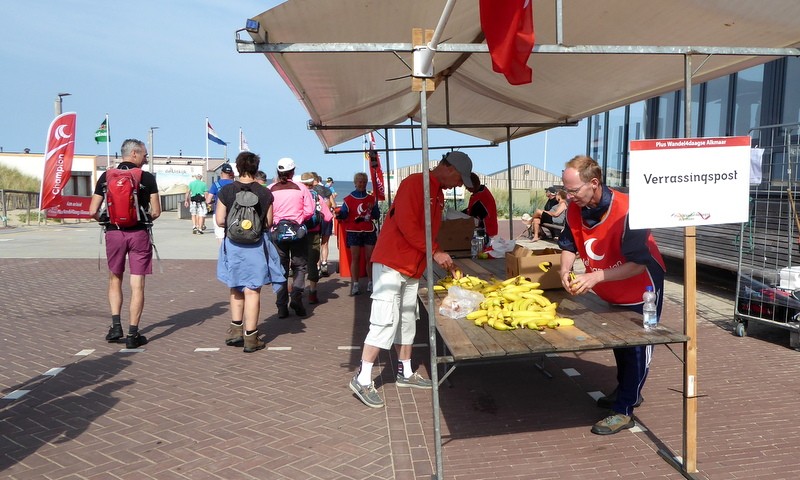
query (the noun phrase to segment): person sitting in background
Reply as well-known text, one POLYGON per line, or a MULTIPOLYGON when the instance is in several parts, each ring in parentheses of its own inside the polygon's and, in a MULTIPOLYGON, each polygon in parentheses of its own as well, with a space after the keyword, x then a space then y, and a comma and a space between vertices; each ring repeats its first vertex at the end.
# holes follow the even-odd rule
POLYGON ((499 231, 498 223, 496 202, 491 192, 485 185, 481 183, 478 175, 473 172, 471 175, 472 187, 465 187, 471 194, 467 208, 462 212, 471 216, 477 220, 477 226, 480 235, 484 236, 484 245, 488 246, 491 238, 497 236, 499 231))
POLYGON ((548 210, 541 209, 537 209, 532 216, 533 234, 532 241, 538 241, 542 223, 559 225, 563 225, 566 217, 567 205, 567 196, 565 191, 559 190, 555 195, 557 202, 553 207, 548 210))

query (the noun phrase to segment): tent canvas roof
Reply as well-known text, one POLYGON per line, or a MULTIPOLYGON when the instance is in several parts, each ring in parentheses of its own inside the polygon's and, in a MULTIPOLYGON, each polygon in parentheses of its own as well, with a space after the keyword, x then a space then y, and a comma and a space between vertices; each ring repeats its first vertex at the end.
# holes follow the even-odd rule
MULTIPOLYGON (((586 54, 547 53, 546 46, 557 46, 555 0, 534 0, 536 48, 528 61, 534 72, 532 84, 512 87, 502 75, 492 71, 489 53, 447 52, 441 47, 434 60, 435 73, 441 80, 427 102, 428 123, 432 125, 460 125, 452 129, 495 143, 506 141, 505 128, 469 125, 526 125, 512 130, 512 139, 550 128, 548 124, 574 122, 591 115, 683 87, 683 55, 617 54, 593 54, 591 46, 628 46, 637 53, 640 46, 683 46, 784 48, 800 46, 800 2, 793 0, 736 1, 728 0, 673 0, 669 2, 632 2, 628 0, 572 0, 563 2, 563 46, 582 46, 586 54)), ((349 51, 345 53, 269 53, 265 54, 310 114, 311 123, 326 127, 365 125, 389 126, 420 118, 419 93, 410 91, 411 82, 408 76, 412 53, 349 51)), ((352 44, 410 44, 412 27, 435 29, 446 0, 406 0, 399 2, 351 0, 291 0, 254 17, 265 28, 269 44, 315 43, 340 44, 340 51, 352 50, 352 44)), ((458 1, 443 32, 441 46, 482 43, 478 1, 458 1)), ((765 56, 697 55, 693 83, 705 81, 773 59, 765 56)), ((325 149, 362 135, 369 128, 316 130, 325 149)))

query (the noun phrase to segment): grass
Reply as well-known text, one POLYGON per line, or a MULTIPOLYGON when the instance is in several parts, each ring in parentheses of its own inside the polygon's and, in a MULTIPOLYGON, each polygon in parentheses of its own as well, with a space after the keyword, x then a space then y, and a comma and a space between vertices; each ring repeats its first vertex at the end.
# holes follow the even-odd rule
POLYGON ((35 177, 23 174, 17 169, 2 165, 0 165, 0 189, 9 190, 14 190, 30 192, 39 192, 41 181, 35 177))

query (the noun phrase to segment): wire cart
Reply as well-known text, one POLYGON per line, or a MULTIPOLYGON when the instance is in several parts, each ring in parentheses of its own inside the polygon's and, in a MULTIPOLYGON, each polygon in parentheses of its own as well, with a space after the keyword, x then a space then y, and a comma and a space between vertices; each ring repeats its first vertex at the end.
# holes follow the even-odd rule
POLYGON ((734 333, 741 337, 745 336, 749 322, 756 322, 788 330, 790 334, 790 346, 800 350, 800 254, 797 265, 793 265, 793 256, 800 232, 800 217, 796 209, 795 198, 799 193, 797 188, 800 154, 800 123, 760 126, 750 131, 753 147, 763 149, 761 168, 762 178, 760 184, 751 184, 749 221, 741 225, 738 237, 739 247, 738 271, 734 321, 734 333))

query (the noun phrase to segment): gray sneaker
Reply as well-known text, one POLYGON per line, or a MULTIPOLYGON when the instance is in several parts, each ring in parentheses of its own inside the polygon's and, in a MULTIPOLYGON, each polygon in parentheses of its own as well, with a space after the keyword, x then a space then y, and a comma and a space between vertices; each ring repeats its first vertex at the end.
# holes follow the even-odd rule
POLYGON ((409 378, 405 378, 405 377, 399 374, 396 377, 396 385, 399 387, 408 387, 424 389, 432 389, 432 381, 421 376, 418 372, 414 372, 409 378))
POLYGON ((376 408, 380 408, 384 406, 384 403, 374 386, 374 382, 367 386, 360 385, 357 380, 357 376, 354 376, 349 385, 350 388, 363 403, 369 407, 376 408))

